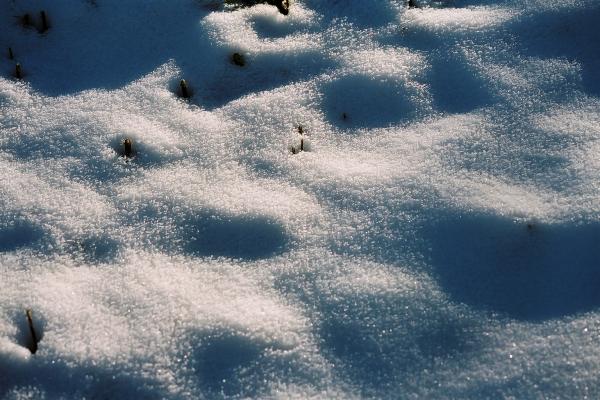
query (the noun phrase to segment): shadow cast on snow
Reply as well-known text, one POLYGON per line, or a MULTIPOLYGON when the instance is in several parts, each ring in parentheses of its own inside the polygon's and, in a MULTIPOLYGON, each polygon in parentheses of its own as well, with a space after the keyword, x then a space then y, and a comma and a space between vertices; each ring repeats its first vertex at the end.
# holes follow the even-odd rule
POLYGON ((25 247, 34 247, 36 248, 42 245, 45 234, 43 229, 30 221, 23 219, 18 219, 8 222, 3 217, 0 221, 0 253, 13 251, 25 247))
POLYGON ((367 2, 363 0, 333 0, 325 2, 317 0, 307 0, 309 8, 315 11, 323 18, 325 22, 332 23, 343 21, 351 24, 358 29, 365 29, 381 27, 396 21, 397 15, 397 10, 392 1, 387 0, 372 2, 367 2))
POLYGON ((51 29, 46 36, 39 38, 30 38, 30 47, 36 47, 36 53, 26 51, 22 56, 27 79, 33 88, 49 96, 67 95, 86 90, 100 88, 107 90, 118 89, 148 74, 172 60, 181 72, 181 76, 171 82, 170 89, 177 93, 179 79, 185 78, 195 94, 190 101, 210 109, 220 107, 228 102, 248 94, 272 89, 319 73, 332 66, 333 62, 322 58, 313 52, 302 52, 298 54, 285 52, 255 54, 245 67, 237 67, 231 63, 231 56, 235 50, 231 44, 217 40, 203 22, 203 18, 215 10, 192 4, 176 6, 166 3, 151 2, 141 3, 135 8, 125 3, 111 1, 96 7, 77 6, 70 12, 58 8, 53 23, 62 29, 51 29))
POLYGON ((188 217, 182 224, 181 235, 183 243, 183 249, 186 254, 197 256, 204 256, 225 257, 237 259, 254 260, 270 257, 284 251, 289 240, 283 227, 266 217, 252 216, 228 216, 213 214, 197 214, 188 217))
POLYGON ((524 223, 497 216, 480 214, 444 216, 426 228, 424 233, 431 243, 430 259, 440 286, 455 300, 475 307, 505 314, 513 318, 532 321, 539 321, 571 315, 592 310, 600 306, 600 263, 600 223, 574 224, 568 223, 558 224, 524 223))
POLYGON ((486 84, 483 79, 478 76, 477 72, 470 68, 466 61, 448 53, 441 56, 436 56, 431 59, 431 69, 428 79, 431 85, 431 89, 435 107, 442 112, 453 113, 466 113, 478 108, 488 106, 494 102, 492 94, 485 88, 486 84))
POLYGON ((320 338, 320 352, 331 361, 336 373, 345 380, 361 387, 361 395, 371 398, 379 398, 392 387, 408 377, 430 368, 437 362, 468 358, 473 351, 479 347, 480 339, 475 336, 476 328, 468 319, 449 312, 434 296, 420 295, 416 298, 401 291, 393 293, 332 293, 317 284, 320 279, 319 274, 313 271, 297 273, 291 272, 279 278, 276 282, 277 290, 306 304, 306 309, 314 311, 316 320, 313 324, 316 336, 320 338))
POLYGON ((39 398, 89 398, 122 400, 138 398, 165 398, 169 392, 158 383, 148 379, 142 378, 130 371, 113 370, 96 366, 92 366, 87 363, 83 366, 58 360, 38 359, 37 355, 24 362, 19 362, 0 356, 0 398, 4 398, 11 392, 19 391, 28 392, 34 391, 40 394, 39 398))
POLYGON ((326 84, 323 88, 323 107, 325 115, 329 122, 341 129, 345 130, 369 128, 379 128, 391 126, 397 124, 409 122, 419 117, 419 106, 414 94, 400 83, 379 81, 363 75, 350 75, 326 84))
POLYGON ((551 58, 565 58, 572 62, 578 62, 581 66, 583 90, 592 96, 600 97, 600 31, 597 26, 600 19, 600 6, 596 4, 591 6, 577 7, 572 7, 565 11, 546 11, 542 13, 537 13, 518 19, 508 27, 514 31, 518 38, 518 47, 523 54, 530 57, 551 58))
POLYGON ((184 369, 187 373, 186 379, 209 399, 250 398, 266 398, 275 384, 301 384, 301 382, 315 382, 315 377, 321 373, 308 366, 294 351, 289 352, 287 348, 283 349, 275 342, 271 343, 231 328, 223 327, 206 330, 193 329, 184 333, 178 353, 185 362, 184 369))
POLYGON ((207 338, 201 343, 195 343, 189 358, 191 366, 196 373, 196 377, 204 392, 215 397, 239 396, 256 397, 263 388, 261 384, 260 370, 261 358, 265 347, 243 336, 230 333, 225 333, 207 338))

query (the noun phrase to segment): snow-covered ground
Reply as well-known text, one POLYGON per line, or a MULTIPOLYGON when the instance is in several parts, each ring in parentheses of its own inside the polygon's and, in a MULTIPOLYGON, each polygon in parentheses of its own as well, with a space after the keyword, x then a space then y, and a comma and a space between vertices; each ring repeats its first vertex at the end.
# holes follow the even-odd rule
POLYGON ((600 398, 600 2, 596 0, 419 0, 421 7, 408 9, 402 0, 296 0, 285 17, 272 5, 241 7, 216 0, 2 0, 0 8, 0 399, 388 398, 529 399, 600 398), (33 356, 25 309, 31 309, 40 349, 33 356), (125 138, 133 140, 134 159, 122 158, 125 138), (180 98, 180 79, 186 79, 192 98, 180 98), (42 32, 41 10, 45 10, 49 30, 42 32), (240 53, 244 66, 233 64, 232 54, 240 53), (22 81, 14 78, 16 62, 21 65, 22 81), (304 130, 302 152, 298 125, 304 130))

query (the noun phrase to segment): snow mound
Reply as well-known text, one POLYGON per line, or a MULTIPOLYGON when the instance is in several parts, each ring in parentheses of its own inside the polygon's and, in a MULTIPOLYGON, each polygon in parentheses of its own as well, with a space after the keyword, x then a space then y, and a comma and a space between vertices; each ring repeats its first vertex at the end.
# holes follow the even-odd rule
POLYGON ((597 340, 600 324, 598 245, 600 238, 600 106, 599 5, 595 0, 543 1, 482 0, 422 1, 416 9, 396 0, 296 0, 285 17, 273 5, 214 1, 21 0, 0 4, 0 399, 263 398, 598 398, 599 355, 597 340), (31 310, 31 327, 24 310, 31 310))

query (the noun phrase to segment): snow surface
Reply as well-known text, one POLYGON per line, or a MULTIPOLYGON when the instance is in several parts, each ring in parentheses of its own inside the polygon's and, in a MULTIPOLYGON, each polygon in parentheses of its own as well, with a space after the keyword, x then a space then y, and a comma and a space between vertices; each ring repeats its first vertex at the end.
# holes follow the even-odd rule
POLYGON ((420 0, 421 9, 408 9, 401 0, 296 0, 285 17, 270 5, 235 8, 215 0, 143 1, 99 0, 4 0, 0 10, 0 399, 394 398, 600 398, 600 3, 596 0, 420 0), (26 349, 30 336, 24 309, 31 309, 40 340, 35 356, 26 349), (135 155, 130 161, 120 156, 123 139, 132 138, 135 155), (187 101, 178 96, 180 79, 187 80, 193 98, 187 101), (305 128, 305 151, 292 155, 290 147, 299 148, 298 124, 305 128), (46 10, 50 29, 41 34, 40 10, 46 10), (230 62, 235 51, 247 62, 242 68, 230 62), (29 12, 34 26, 22 26, 20 16, 29 12), (22 64, 23 80, 14 79, 15 62, 22 64))

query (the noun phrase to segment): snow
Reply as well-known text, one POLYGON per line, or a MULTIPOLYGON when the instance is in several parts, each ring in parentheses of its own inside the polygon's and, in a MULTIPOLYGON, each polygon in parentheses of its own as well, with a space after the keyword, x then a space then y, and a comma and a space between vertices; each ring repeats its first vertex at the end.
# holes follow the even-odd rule
POLYGON ((408 9, 401 0, 295 0, 287 17, 268 4, 237 8, 217 0, 145 1, 89 0, 19 0, 0 3, 0 399, 394 398, 599 398, 600 270, 600 100, 599 3, 595 0, 420 0, 421 7, 408 9), (41 339, 34 355, 26 348, 31 339, 25 309, 32 309, 34 328, 41 339), (188 83, 192 96, 188 101, 179 96, 181 78, 188 83), (124 139, 132 139, 134 158, 122 157, 124 139), (46 11, 50 30, 41 33, 41 9, 46 11), (28 12, 34 26, 21 26, 19 17, 28 12), (22 65, 23 80, 14 78, 16 61, 22 65), (233 65, 231 58, 237 51, 246 65, 233 65), (303 138, 305 151, 292 153, 303 138))

